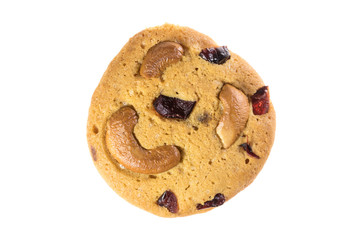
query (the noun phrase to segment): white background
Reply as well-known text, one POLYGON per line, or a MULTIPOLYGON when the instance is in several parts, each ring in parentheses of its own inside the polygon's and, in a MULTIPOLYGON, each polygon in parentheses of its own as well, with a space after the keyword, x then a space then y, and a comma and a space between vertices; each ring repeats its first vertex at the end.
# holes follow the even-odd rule
POLYGON ((0 239, 247 239, 360 239, 360 177, 359 136, 360 28, 360 10, 355 1, 183 1, 136 1, 1 1, 0 6, 0 147, 0 239), (132 206, 114 193, 102 179, 93 165, 86 143, 86 122, 91 96, 108 64, 130 37, 147 27, 160 25, 166 22, 188 26, 208 35, 221 45, 226 45, 245 59, 256 69, 270 89, 271 97, 277 112, 277 129, 274 147, 264 168, 252 185, 222 206, 208 213, 183 218, 167 219, 158 217, 132 206))

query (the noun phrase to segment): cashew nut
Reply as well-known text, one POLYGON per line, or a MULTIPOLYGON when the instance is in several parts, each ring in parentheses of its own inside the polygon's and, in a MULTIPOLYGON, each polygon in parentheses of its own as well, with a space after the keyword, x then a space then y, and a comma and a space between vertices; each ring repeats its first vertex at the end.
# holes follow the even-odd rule
POLYGON ((219 123, 216 129, 216 131, 222 142, 224 148, 229 148, 236 140, 245 127, 247 121, 249 116, 250 107, 249 104, 248 99, 244 93, 231 85, 225 84, 220 93, 219 97, 221 102, 223 106, 223 112, 219 123))
POLYGON ((178 62, 182 57, 184 53, 183 47, 178 43, 166 41, 167 42, 162 42, 150 48, 147 53, 144 59, 140 69, 140 75, 146 78, 160 77, 161 73, 165 70, 165 68, 174 63, 178 62))
POLYGON ((170 169, 177 165, 180 160, 180 152, 177 147, 171 145, 163 146, 148 150, 143 148, 138 142, 133 134, 133 130, 138 120, 138 117, 135 111, 129 107, 123 107, 113 114, 108 121, 107 125, 106 140, 106 144, 113 157, 122 165, 129 170, 140 173, 151 174, 161 173, 170 169))

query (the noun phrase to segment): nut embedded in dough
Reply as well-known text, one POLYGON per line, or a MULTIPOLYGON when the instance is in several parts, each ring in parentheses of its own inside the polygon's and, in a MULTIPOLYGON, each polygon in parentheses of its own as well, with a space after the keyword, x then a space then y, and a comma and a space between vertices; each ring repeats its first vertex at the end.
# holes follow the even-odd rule
POLYGON ((250 107, 249 104, 248 99, 244 93, 236 88, 229 84, 225 84, 220 93, 219 97, 221 102, 223 106, 223 112, 219 123, 216 129, 216 132, 220 138, 223 144, 223 148, 229 148, 236 140, 244 129, 249 116, 250 107))
MULTIPOLYGON (((96 161, 91 161, 112 189, 128 202, 153 214, 163 217, 182 217, 206 212, 234 197, 253 181, 265 164, 274 141, 276 118, 274 107, 266 94, 255 94, 257 88, 265 86, 261 78, 252 67, 237 54, 229 51, 232 57, 223 64, 218 55, 204 60, 199 55, 203 49, 220 46, 209 37, 190 28, 166 24, 165 25, 146 29, 131 38, 109 65, 92 97, 87 126, 87 138, 91 155, 91 146, 96 150, 96 161), (249 114, 243 130, 229 147, 225 149, 221 135, 226 145, 227 132, 224 130, 227 125, 226 119, 222 120, 223 128, 215 131, 225 111, 226 100, 221 101, 219 95, 222 89, 227 83, 245 93, 249 106, 249 114), (166 118, 155 111, 154 100, 161 95, 187 100, 197 101, 189 117, 181 120, 177 118, 166 118), (152 164, 144 155, 148 150, 153 151, 160 146, 170 146, 170 152, 166 157, 181 157, 181 163, 176 164, 177 160, 169 160, 176 166, 162 173, 148 174, 138 173, 140 168, 135 164, 142 164, 143 169, 139 172, 148 172, 165 162, 152 164), (151 48, 162 42, 180 43, 184 53, 179 50, 179 61, 166 65, 166 58, 153 54, 153 61, 149 67, 156 75, 144 75, 146 63, 151 56, 151 48), (265 115, 256 115, 258 106, 263 114, 263 106, 268 106, 268 111, 265 115), (133 110, 127 110, 122 113, 117 113, 120 108, 129 107, 133 110), (258 154, 260 160, 251 154, 249 146, 253 147, 253 153, 258 154), (154 64, 156 59, 164 62, 154 64), (141 65, 143 69, 140 76, 141 65)), ((153 157, 153 161, 164 160, 160 157, 153 157)), ((230 110, 235 103, 230 98, 230 110)), ((215 54, 211 49, 208 53, 215 54)))
POLYGON ((177 147, 172 145, 162 146, 149 150, 145 149, 141 146, 133 135, 133 131, 138 119, 136 111, 129 107, 123 107, 113 114, 108 121, 107 125, 106 140, 106 144, 112 156, 122 165, 129 170, 140 173, 151 174, 161 173, 170 169, 177 165, 180 161, 180 152, 177 147))
POLYGON ((157 44, 149 49, 144 59, 140 69, 140 75, 146 78, 160 77, 161 73, 165 70, 165 68, 174 63, 178 62, 182 57, 184 53, 184 49, 180 44, 173 42, 165 41, 167 42, 162 42, 157 44))

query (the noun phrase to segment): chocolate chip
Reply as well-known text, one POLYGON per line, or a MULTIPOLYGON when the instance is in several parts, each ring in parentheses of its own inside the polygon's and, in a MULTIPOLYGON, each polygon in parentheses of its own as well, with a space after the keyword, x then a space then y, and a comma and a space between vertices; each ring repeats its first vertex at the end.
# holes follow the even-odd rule
POLYGON ((227 47, 228 46, 220 46, 222 47, 214 48, 206 48, 201 51, 199 55, 203 59, 212 63, 219 64, 223 64, 228 60, 229 60, 231 56, 227 47))
POLYGON ((161 95, 155 99, 153 103, 153 105, 156 111, 162 116, 166 118, 187 119, 192 111, 196 103, 196 101, 187 101, 177 98, 161 95))
POLYGON ((249 144, 245 143, 242 144, 238 146, 241 147, 251 156, 258 159, 261 158, 253 152, 252 149, 249 144))
POLYGON ((91 151, 92 157, 94 161, 97 161, 96 149, 92 146, 91 147, 91 151))
POLYGON ((215 196, 212 200, 208 201, 206 201, 203 205, 198 203, 196 207, 198 211, 199 210, 211 207, 217 207, 223 204, 224 204, 225 200, 225 196, 223 194, 219 193, 215 195, 215 196))
POLYGON ((176 195, 170 190, 167 190, 161 195, 157 201, 157 203, 159 206, 167 208, 171 213, 176 213, 179 211, 177 199, 176 195))
POLYGON ((265 114, 268 112, 269 108, 269 103, 270 105, 268 86, 264 86, 264 87, 259 88, 256 92, 251 98, 253 109, 254 116, 255 115, 260 115, 265 114))

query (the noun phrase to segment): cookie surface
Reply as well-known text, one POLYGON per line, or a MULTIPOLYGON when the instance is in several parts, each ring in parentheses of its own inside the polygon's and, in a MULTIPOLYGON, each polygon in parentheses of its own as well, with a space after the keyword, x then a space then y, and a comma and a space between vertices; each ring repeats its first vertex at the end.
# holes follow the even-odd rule
MULTIPOLYGON (((230 51, 230 58, 221 63, 211 63, 199 55, 204 49, 219 47, 212 39, 189 28, 166 24, 145 30, 132 37, 110 64, 93 95, 89 112, 87 127, 87 137, 90 151, 95 165, 101 175, 113 190, 130 203, 154 214, 165 217, 185 216, 208 211, 228 200, 250 184, 262 168, 270 152, 274 140, 275 128, 275 112, 271 102, 267 102, 268 108, 266 112, 256 113, 255 107, 263 107, 263 101, 254 94, 264 87, 264 83, 255 71, 241 58, 230 51), (172 98, 194 103, 192 110, 186 105, 188 116, 182 117, 169 117, 159 109, 159 105, 167 107, 163 100, 154 102, 160 96, 167 97, 169 104, 174 105, 172 98), (165 42, 176 43, 166 45, 161 49, 157 45, 165 42)), ((180 102, 179 112, 184 104, 180 102)))

